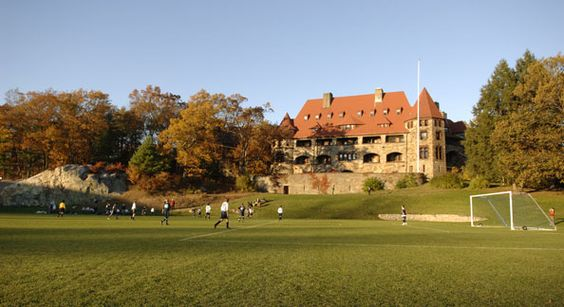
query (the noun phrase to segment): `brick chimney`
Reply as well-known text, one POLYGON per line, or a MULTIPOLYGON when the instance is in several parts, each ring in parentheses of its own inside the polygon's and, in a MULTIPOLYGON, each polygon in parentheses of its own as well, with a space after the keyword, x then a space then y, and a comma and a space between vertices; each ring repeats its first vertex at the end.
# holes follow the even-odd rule
POLYGON ((377 103, 382 103, 383 101, 384 92, 382 88, 377 88, 375 91, 375 95, 374 102, 377 103))
POLYGON ((323 94, 323 108, 330 108, 332 103, 333 97, 332 93, 330 92, 323 94))

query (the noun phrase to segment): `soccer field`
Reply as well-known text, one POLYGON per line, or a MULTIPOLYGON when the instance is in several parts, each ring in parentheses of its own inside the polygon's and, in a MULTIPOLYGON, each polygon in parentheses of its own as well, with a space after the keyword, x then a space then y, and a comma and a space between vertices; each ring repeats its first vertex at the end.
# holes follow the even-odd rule
POLYGON ((468 224, 411 222, 405 227, 396 222, 356 220, 293 220, 255 219, 240 223, 232 219, 230 231, 223 224, 213 230, 213 222, 186 216, 172 216, 170 226, 160 226, 159 217, 139 217, 133 222, 126 217, 109 221, 100 216, 66 216, 60 220, 53 216, 14 214, 0 214, 0 305, 175 305, 228 306, 365 305, 470 305, 474 306, 511 305, 547 305, 562 306, 564 301, 564 236, 563 232, 510 231, 506 229, 471 228, 468 224))

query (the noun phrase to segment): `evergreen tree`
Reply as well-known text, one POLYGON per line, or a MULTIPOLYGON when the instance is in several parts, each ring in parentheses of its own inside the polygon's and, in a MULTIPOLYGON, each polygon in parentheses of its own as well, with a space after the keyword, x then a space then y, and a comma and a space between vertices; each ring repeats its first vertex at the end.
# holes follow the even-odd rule
POLYGON ((512 69, 505 60, 501 60, 495 69, 487 84, 481 90, 481 96, 479 102, 474 106, 473 111, 474 119, 470 122, 470 126, 466 133, 465 150, 467 157, 466 170, 470 176, 480 176, 485 178, 490 181, 497 181, 504 180, 504 172, 500 169, 499 152, 500 148, 495 146, 494 142, 491 138, 498 122, 510 116, 522 103, 521 99, 514 94, 515 89, 522 81, 529 66, 537 61, 534 56, 530 51, 526 51, 522 57, 516 63, 516 68, 512 69))
POLYGON ((142 144, 137 150, 134 154, 129 162, 130 168, 133 168, 136 173, 140 175, 151 176, 168 170, 169 164, 166 157, 165 157, 159 153, 152 137, 153 136, 148 135, 145 139, 142 144))

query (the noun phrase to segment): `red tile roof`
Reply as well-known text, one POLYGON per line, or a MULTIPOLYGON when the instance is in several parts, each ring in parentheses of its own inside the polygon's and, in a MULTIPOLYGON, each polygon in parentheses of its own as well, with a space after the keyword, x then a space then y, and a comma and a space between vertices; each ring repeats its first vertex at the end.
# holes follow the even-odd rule
MULTIPOLYGON (((417 103, 412 107, 409 103, 404 92, 389 92, 384 94, 382 103, 375 103, 375 94, 339 97, 333 98, 330 108, 323 108, 323 99, 311 99, 306 102, 292 123, 298 129, 293 138, 306 138, 330 134, 335 135, 336 130, 342 130, 342 135, 360 135, 406 133, 405 121, 416 118, 417 114, 417 103), (354 125, 353 129, 347 130, 337 129, 347 125, 354 125)), ((420 118, 443 118, 443 115, 432 99, 427 90, 423 89, 419 96, 421 103, 420 118)), ((285 116, 283 123, 288 121, 285 116)))

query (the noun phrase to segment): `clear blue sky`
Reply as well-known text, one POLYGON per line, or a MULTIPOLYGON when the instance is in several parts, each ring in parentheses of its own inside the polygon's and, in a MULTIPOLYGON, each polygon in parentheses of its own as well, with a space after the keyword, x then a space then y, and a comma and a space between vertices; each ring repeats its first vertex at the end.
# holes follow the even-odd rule
POLYGON ((293 118, 307 99, 321 97, 323 92, 331 91, 336 97, 372 93, 377 86, 387 91, 404 91, 412 104, 417 90, 416 76, 417 58, 422 60, 422 83, 452 120, 469 120, 480 91, 500 59, 505 58, 512 66, 527 48, 538 57, 554 56, 564 48, 564 1, 305 1, 110 1, 0 1, 0 94, 17 87, 22 91, 53 89, 57 90, 96 89, 109 93, 113 104, 128 107, 128 95, 133 89, 152 84, 186 98, 201 89, 229 94, 239 93, 249 98, 249 106, 271 102, 275 111, 267 117, 277 123, 287 111, 293 118))

